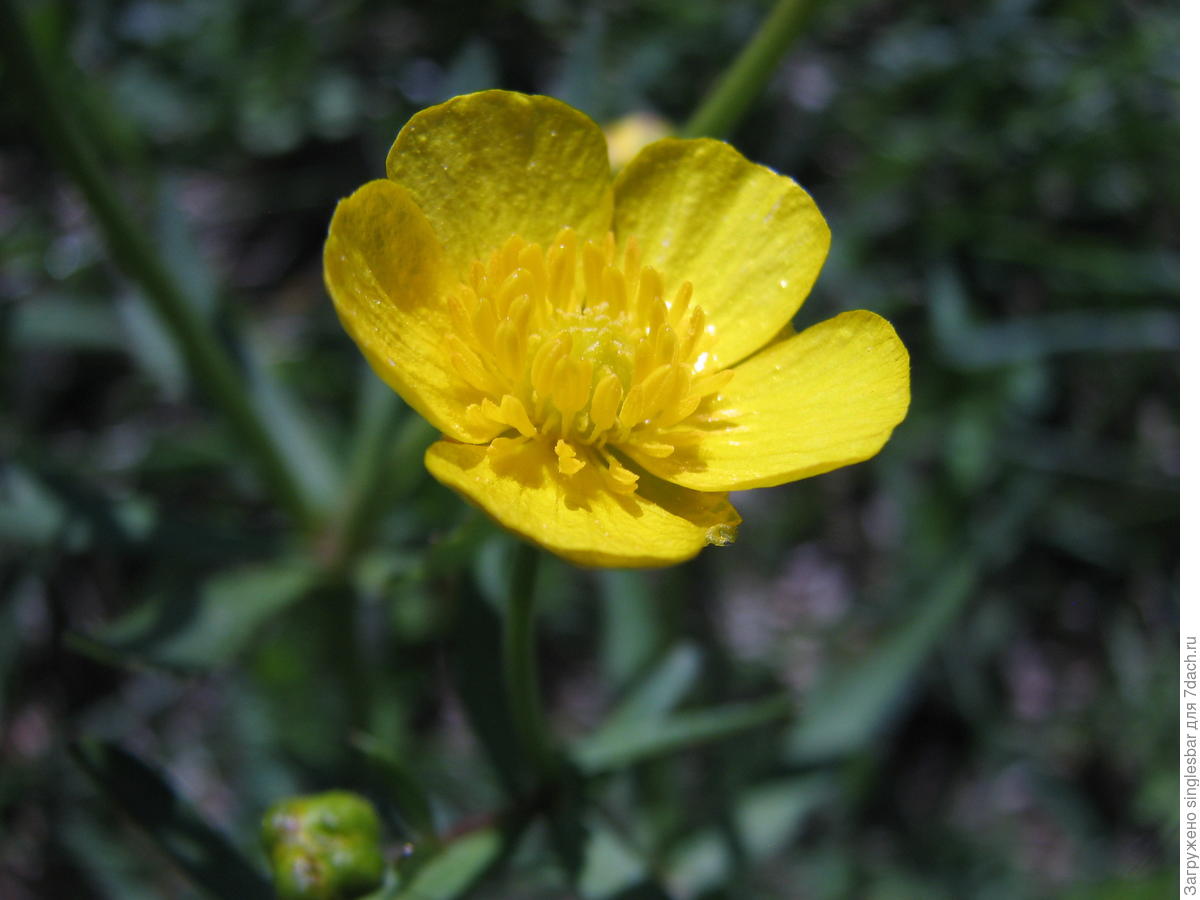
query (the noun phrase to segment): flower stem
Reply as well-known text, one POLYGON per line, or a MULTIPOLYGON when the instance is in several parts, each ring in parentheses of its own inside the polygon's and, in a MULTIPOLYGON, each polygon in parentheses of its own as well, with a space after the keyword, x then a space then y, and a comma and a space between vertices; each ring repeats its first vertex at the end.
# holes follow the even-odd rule
POLYGON ((288 512, 307 529, 316 524, 310 502, 266 427, 250 403, 249 390, 230 357, 186 297, 181 286, 155 252, 152 241, 117 194, 86 131, 77 126, 78 118, 55 78, 37 52, 26 24, 10 0, 0 0, 0 41, 10 81, 21 84, 31 118, 35 120, 47 144, 82 192, 115 261, 137 284, 166 327, 193 376, 224 415, 228 425, 257 464, 263 480, 288 512))
POLYGON ((552 780, 556 768, 555 757, 542 711, 536 658, 535 599, 534 587, 539 554, 535 547, 522 541, 519 545, 511 580, 504 626, 503 660, 508 697, 517 737, 528 756, 539 779, 544 782, 552 780))
POLYGON ((680 136, 689 138, 702 136, 725 137, 731 132, 759 93, 808 18, 816 0, 779 0, 752 40, 726 70, 719 81, 681 130, 680 136))

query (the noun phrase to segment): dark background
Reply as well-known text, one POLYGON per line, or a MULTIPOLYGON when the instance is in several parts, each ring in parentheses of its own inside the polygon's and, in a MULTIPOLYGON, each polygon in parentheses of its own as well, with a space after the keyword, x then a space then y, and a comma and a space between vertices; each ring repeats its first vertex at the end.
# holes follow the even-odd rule
MULTIPOLYGON (((912 412, 877 459, 845 471, 734 498, 745 519, 737 544, 660 574, 586 573, 552 561, 541 570, 542 666, 555 731, 583 736, 656 663, 682 660, 684 709, 789 693, 795 717, 613 776, 592 795, 644 840, 682 898, 1151 898, 1174 890, 1178 533, 1178 24, 1173 3, 1000 0, 930 3, 818 3, 797 42, 730 139, 748 157, 792 176, 812 193, 833 229, 832 256, 796 322, 800 328, 856 307, 890 318, 912 354, 912 412), (788 800, 798 777, 814 790, 812 803, 788 800)), ((292 400, 269 401, 308 480, 338 522, 358 437, 376 409, 393 409, 395 439, 376 485, 380 508, 343 578, 327 581, 325 536, 298 535, 268 497, 138 291, 113 264, 82 198, 41 140, 18 73, 6 58, 0 122, 0 748, 0 897, 195 897, 195 889, 80 769, 67 750, 74 739, 112 740, 163 772, 178 793, 253 857, 257 816, 280 796, 338 786, 366 791, 387 814, 389 802, 346 737, 369 732, 412 767, 447 831, 503 803, 498 780, 469 727, 461 668, 485 670, 495 635, 471 618, 495 598, 512 545, 424 473, 419 456, 431 433, 381 396, 337 322, 321 281, 320 250, 335 201, 382 172, 385 151, 411 112, 459 93, 493 87, 554 94, 604 123, 645 108, 682 124, 767 13, 748 0, 470 3, 102 1, 21 6, 108 174, 196 305, 247 367, 277 377, 292 400)), ((536 829, 478 897, 566 897, 536 829)), ((618 896, 585 879, 584 897, 618 896)), ((412 838, 391 818, 389 840, 412 838)))

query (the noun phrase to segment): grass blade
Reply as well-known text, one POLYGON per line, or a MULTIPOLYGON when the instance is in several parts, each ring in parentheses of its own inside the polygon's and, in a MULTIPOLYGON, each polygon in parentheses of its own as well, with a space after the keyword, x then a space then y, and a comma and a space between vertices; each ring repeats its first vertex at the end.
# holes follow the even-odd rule
POLYGON ((271 900, 274 894, 266 878, 188 803, 174 791, 160 772, 114 744, 98 741, 82 741, 72 746, 72 758, 107 795, 111 801, 151 838, 174 864, 185 873, 196 886, 215 898, 246 900, 271 900))
POLYGON ((573 749, 572 756, 584 774, 594 775, 711 742, 730 738, 749 730, 785 719, 792 713, 792 702, 789 696, 779 696, 756 702, 731 704, 713 708, 679 713, 654 722, 644 719, 624 720, 577 743, 573 749))

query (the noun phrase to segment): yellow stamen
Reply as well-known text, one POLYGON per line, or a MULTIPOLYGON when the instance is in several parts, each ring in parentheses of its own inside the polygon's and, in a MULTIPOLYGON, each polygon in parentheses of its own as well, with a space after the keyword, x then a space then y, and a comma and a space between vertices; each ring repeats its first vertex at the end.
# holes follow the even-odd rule
POLYGON ((525 406, 517 398, 510 394, 505 394, 499 406, 489 399, 485 399, 482 404, 483 413, 498 423, 507 425, 515 429, 524 437, 532 437, 537 433, 537 429, 532 424, 525 406))
POLYGON ((558 468, 561 473, 569 476, 577 473, 585 467, 585 462, 577 457, 574 447, 560 438, 555 444, 555 452, 558 458, 558 468))
POLYGON ((693 417, 709 414, 701 404, 724 387, 734 372, 716 369, 709 354, 715 337, 690 282, 682 282, 667 295, 660 272, 644 264, 640 246, 631 238, 619 253, 611 232, 601 241, 581 241, 572 229, 563 229, 546 249, 513 236, 487 258, 473 262, 466 280, 447 299, 455 334, 446 337, 448 363, 478 400, 466 400, 466 416, 479 434, 505 430, 490 442, 489 457, 498 460, 511 456, 530 440, 553 446, 558 472, 566 478, 594 465, 607 488, 621 494, 636 492, 639 476, 614 456, 610 449, 627 449, 625 456, 665 458, 702 436, 693 417))
POLYGON ((620 380, 611 370, 605 369, 605 373, 598 382, 593 392, 589 415, 597 432, 607 431, 614 424, 623 393, 620 380))

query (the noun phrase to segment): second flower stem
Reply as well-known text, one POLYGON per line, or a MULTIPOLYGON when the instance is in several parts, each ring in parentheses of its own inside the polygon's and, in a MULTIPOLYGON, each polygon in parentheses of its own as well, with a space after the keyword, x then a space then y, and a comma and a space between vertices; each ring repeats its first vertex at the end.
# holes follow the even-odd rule
POLYGON ((180 280, 161 260, 153 238, 140 226, 114 186, 114 180, 103 165, 92 134, 82 127, 70 93, 62 84, 62 67, 55 69, 40 56, 26 23, 12 0, 0 0, 0 45, 8 78, 22 87, 33 122, 41 128, 48 148, 54 151, 87 202, 113 259, 135 282, 173 340, 195 381, 204 389, 258 469, 265 484, 302 528, 315 531, 318 520, 310 497, 250 399, 246 379, 208 325, 190 304, 180 280))
POLYGON ((680 137, 690 138, 707 136, 721 138, 730 133, 755 99, 781 60, 816 4, 816 0, 779 0, 751 41, 722 75, 719 81, 681 130, 680 137))
POLYGON ((509 588, 504 627, 504 666, 507 694, 518 739, 541 782, 551 781, 556 771, 556 758, 542 710, 536 656, 535 595, 534 589, 539 551, 532 545, 520 542, 509 588))

